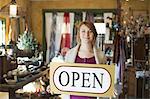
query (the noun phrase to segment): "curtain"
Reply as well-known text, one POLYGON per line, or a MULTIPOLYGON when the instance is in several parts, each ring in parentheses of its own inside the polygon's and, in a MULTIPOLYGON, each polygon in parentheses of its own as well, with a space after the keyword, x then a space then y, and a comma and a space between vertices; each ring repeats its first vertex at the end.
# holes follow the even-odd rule
POLYGON ((56 31, 56 13, 53 13, 52 20, 53 20, 51 28, 51 32, 50 45, 50 49, 49 47, 50 51, 49 59, 51 62, 51 60, 55 55, 55 41, 56 43, 55 39, 56 33, 55 35, 56 31))
POLYGON ((70 43, 72 48, 74 46, 72 45, 74 41, 73 40, 73 34, 74 22, 74 17, 75 19, 74 15, 75 17, 74 13, 70 13, 70 37, 71 35, 70 40, 71 42, 70 43))
POLYGON ((72 40, 73 35, 74 21, 74 13, 64 13, 64 20, 62 30, 62 37, 61 44, 61 48, 66 47, 67 48, 71 48, 72 46, 72 42, 73 38, 72 40))
POLYGON ((46 27, 45 33, 45 37, 43 39, 45 38, 46 40, 46 64, 48 64, 54 56, 56 56, 63 53, 60 53, 61 49, 61 46, 64 44, 62 43, 68 44, 63 46, 67 46, 69 49, 71 46, 72 38, 73 34, 74 20, 74 13, 68 13, 67 17, 64 17, 65 14, 63 13, 46 13, 45 16, 45 29, 46 27), (66 33, 66 37, 64 42, 62 42, 63 33, 66 33), (64 18, 67 22, 67 25, 65 21, 64 23, 64 18), (63 24, 65 23, 65 25, 63 24))
POLYGON ((47 45, 46 58, 46 64, 48 64, 55 55, 55 43, 56 29, 56 13, 47 13, 46 16, 46 41, 47 45))
POLYGON ((74 25, 72 35, 72 39, 73 43, 72 41, 72 47, 73 47, 78 43, 76 41, 77 29, 78 24, 82 21, 83 17, 82 18, 83 14, 80 12, 74 12, 74 25))
POLYGON ((86 12, 82 12, 82 21, 86 21, 86 12))
MULTIPOLYGON (((67 13, 64 13, 63 27, 62 27, 62 32, 61 33, 63 33, 61 34, 61 48, 60 48, 60 52, 62 52, 64 49, 69 49, 70 48, 70 14, 68 12, 67 13)), ((62 53, 61 53, 62 54, 62 53)), ((64 54, 65 54, 65 53, 64 54)))
POLYGON ((61 54, 59 53, 60 49, 61 39, 61 35, 63 30, 62 29, 64 18, 64 13, 57 13, 56 22, 56 31, 55 42, 56 40, 55 45, 55 53, 57 54, 61 54))
POLYGON ((87 12, 86 15, 86 20, 94 23, 94 14, 90 12, 87 12))
POLYGON ((46 36, 45 34, 46 38, 46 42, 47 46, 46 50, 47 48, 46 53, 46 63, 47 65, 50 61, 50 55, 49 57, 50 53, 50 49, 51 43, 50 41, 52 28, 51 29, 52 25, 53 18, 52 17, 52 13, 46 13, 45 16, 46 32, 46 36))

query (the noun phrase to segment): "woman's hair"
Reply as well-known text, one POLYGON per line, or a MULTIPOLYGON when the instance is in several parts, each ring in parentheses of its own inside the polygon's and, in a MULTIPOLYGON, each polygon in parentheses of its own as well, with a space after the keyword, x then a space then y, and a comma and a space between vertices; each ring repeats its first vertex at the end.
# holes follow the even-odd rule
POLYGON ((79 43, 81 43, 80 34, 80 27, 83 25, 87 26, 92 32, 94 35, 94 39, 92 43, 94 45, 96 41, 97 33, 96 29, 93 23, 89 21, 84 21, 80 23, 77 29, 78 30, 77 33, 77 43, 81 44, 79 43))

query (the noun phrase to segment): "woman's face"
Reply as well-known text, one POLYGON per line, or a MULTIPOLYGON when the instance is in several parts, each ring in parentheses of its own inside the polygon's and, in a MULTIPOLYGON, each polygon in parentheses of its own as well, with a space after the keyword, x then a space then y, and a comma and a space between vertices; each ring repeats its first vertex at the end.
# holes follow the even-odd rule
POLYGON ((89 28, 85 25, 84 24, 82 25, 81 26, 79 31, 80 35, 81 43, 92 43, 93 39, 94 39, 94 35, 92 31, 89 29, 91 28, 89 28))

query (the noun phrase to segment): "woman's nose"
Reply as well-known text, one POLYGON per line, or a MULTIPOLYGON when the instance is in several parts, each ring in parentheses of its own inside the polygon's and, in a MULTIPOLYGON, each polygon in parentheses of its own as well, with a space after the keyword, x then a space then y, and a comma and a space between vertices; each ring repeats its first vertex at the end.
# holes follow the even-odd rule
POLYGON ((90 31, 88 31, 84 34, 87 36, 89 36, 90 31))

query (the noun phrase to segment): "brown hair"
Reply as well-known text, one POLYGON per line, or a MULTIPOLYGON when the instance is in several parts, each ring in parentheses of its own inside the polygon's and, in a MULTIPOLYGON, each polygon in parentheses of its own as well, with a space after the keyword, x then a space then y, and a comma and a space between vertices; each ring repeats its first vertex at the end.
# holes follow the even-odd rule
POLYGON ((80 34, 80 27, 83 25, 87 26, 93 33, 94 35, 94 39, 92 43, 94 45, 96 41, 97 33, 96 29, 93 23, 89 21, 85 21, 81 22, 77 28, 78 32, 77 30, 77 36, 76 40, 77 38, 77 43, 81 44, 79 43, 81 43, 80 34))

